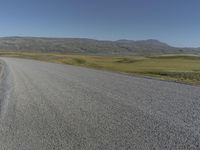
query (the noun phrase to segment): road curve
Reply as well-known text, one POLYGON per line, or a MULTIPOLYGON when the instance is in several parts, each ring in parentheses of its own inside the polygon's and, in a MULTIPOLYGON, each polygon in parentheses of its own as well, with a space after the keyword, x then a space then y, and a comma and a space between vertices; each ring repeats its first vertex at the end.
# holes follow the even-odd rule
POLYGON ((0 96, 1 111, 0 118, 0 150, 68 150, 81 149, 85 150, 130 149, 194 149, 200 149, 200 87, 148 79, 89 69, 67 65, 56 64, 30 60, 9 58, 2 58, 7 74, 1 79, 0 96))

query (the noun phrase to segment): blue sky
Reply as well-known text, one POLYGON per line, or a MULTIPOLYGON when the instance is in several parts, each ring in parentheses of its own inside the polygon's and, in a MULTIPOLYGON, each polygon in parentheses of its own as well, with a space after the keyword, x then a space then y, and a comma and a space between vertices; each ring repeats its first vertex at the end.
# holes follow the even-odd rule
POLYGON ((175 46, 179 46, 200 47, 200 0, 0 0, 0 36, 22 36, 65 37, 83 37, 108 40, 127 39, 137 40, 146 39, 157 39, 168 43, 175 46))

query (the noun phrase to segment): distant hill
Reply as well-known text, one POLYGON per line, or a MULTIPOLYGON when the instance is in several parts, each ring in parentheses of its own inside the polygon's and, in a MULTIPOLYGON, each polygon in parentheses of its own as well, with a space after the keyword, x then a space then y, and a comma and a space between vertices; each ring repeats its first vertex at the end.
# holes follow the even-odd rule
POLYGON ((7 51, 13 51, 40 52, 48 52, 71 53, 81 53, 88 54, 111 55, 124 55, 135 54, 139 55, 160 54, 166 54, 187 53, 197 53, 197 49, 189 48, 179 48, 170 46, 167 44, 154 39, 136 41, 128 40, 124 39, 116 41, 102 41, 90 39, 78 38, 51 38, 29 37, 3 37, 1 38, 0 39, 0 50, 7 51))

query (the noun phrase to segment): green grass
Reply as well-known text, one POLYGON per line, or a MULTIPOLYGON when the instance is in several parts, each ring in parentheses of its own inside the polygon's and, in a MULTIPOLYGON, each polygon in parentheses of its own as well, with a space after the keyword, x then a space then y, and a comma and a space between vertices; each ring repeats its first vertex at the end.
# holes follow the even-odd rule
POLYGON ((200 84, 200 55, 169 55, 145 57, 139 56, 121 56, 123 57, 115 56, 100 56, 82 55, 64 54, 66 55, 47 53, 27 53, 23 52, 19 53, 13 52, 0 52, 0 56, 27 58, 46 61, 57 63, 67 64, 80 66, 93 68, 125 73, 131 74, 135 74, 153 77, 165 80, 172 80, 180 82, 196 84, 200 84))

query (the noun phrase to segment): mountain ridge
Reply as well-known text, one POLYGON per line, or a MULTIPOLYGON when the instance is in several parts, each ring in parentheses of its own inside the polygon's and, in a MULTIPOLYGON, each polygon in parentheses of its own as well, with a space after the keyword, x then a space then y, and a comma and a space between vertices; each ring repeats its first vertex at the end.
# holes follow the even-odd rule
POLYGON ((114 41, 103 40, 99 40, 86 38, 63 38, 41 37, 28 37, 13 36, 9 37, 0 37, 0 50, 6 51, 33 52, 47 52, 70 53, 81 53, 88 54, 117 55, 123 55, 136 54, 140 55, 161 54, 165 54, 188 53, 197 53, 199 49, 200 48, 184 48, 174 47, 167 44, 158 40, 153 39, 141 40, 136 40, 138 41, 132 40, 122 39, 114 41))

